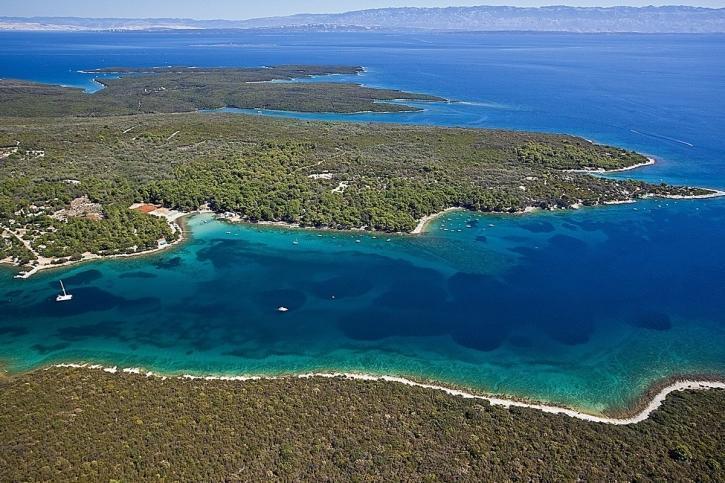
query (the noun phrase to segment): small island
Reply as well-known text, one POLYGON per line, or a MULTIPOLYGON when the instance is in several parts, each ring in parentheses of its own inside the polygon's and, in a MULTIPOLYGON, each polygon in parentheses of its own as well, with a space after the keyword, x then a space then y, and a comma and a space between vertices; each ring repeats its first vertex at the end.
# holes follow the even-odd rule
POLYGON ((435 102, 446 101, 440 97, 388 89, 378 89, 347 82, 293 82, 312 78, 336 75, 357 75, 363 72, 362 67, 328 66, 278 66, 262 68, 195 68, 189 67, 143 68, 106 68, 89 72, 103 76, 94 79, 105 88, 90 95, 78 89, 13 80, 0 80, 0 116, 98 116, 188 112, 226 108, 279 110, 305 112, 329 112, 336 113, 416 111, 420 108, 384 101, 422 101, 435 102))
POLYGON ((574 136, 493 130, 300 121, 248 115, 197 112, 226 106, 261 107, 299 111, 350 112, 404 107, 377 101, 394 99, 441 100, 435 97, 340 83, 290 82, 311 76, 360 73, 360 67, 282 66, 252 69, 198 69, 182 67, 151 69, 114 68, 95 71, 99 74, 116 73, 122 77, 102 80, 106 88, 92 95, 73 89, 14 81, 0 81, 0 261, 21 267, 26 275, 43 268, 105 256, 131 256, 164 248, 180 240, 181 230, 176 220, 184 214, 206 209, 226 218, 250 222, 277 222, 296 226, 344 230, 357 229, 406 233, 415 231, 421 220, 452 207, 482 212, 517 213, 538 209, 562 209, 622 202, 654 196, 680 198, 718 196, 713 190, 603 178, 590 173, 620 170, 650 164, 650 160, 636 152, 596 144, 574 136), (129 209, 141 203, 153 205, 151 210, 129 209))

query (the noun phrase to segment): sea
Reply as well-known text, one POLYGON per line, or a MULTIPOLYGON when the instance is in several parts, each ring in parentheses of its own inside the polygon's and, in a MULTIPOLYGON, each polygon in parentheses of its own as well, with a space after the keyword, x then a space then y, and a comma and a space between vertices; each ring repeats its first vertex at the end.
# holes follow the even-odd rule
MULTIPOLYGON (((521 215, 484 215, 457 210, 437 219, 420 236, 304 230, 225 223, 203 214, 186 219, 189 241, 159 254, 129 259, 99 261, 41 273, 27 280, 14 279, 15 270, 0 267, 0 360, 7 371, 21 372, 60 362, 87 362, 173 374, 222 375, 278 375, 336 371, 408 377, 566 406, 597 414, 620 411, 635 405, 652 385, 670 377, 700 375, 725 376, 725 198, 702 200, 646 200, 631 204, 521 215), (74 297, 70 303, 55 303, 61 278, 74 297)), ((456 102, 419 104, 421 112, 392 114, 313 114, 253 111, 238 113, 351 122, 376 122, 563 132, 641 152, 657 159, 656 165, 611 176, 725 189, 725 36, 537 33, 289 33, 274 31, 174 31, 166 32, 40 33, 0 32, 0 76, 83 88, 90 93, 101 88, 85 70, 113 66, 257 66, 287 64, 340 64, 365 66, 363 75, 310 79, 301 82, 342 81, 437 95, 456 102)))

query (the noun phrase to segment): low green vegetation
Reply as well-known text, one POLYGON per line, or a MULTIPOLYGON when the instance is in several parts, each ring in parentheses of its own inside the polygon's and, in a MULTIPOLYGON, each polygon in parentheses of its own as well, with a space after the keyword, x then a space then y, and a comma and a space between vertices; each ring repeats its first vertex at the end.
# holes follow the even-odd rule
POLYGON ((131 481, 154 480, 185 481, 347 481, 351 480, 382 481, 509 481, 723 481, 725 477, 725 429, 722 418, 725 407, 725 390, 673 393, 649 419, 636 425, 614 426, 520 408, 511 410, 435 391, 393 383, 320 378, 253 381, 215 381, 148 378, 142 375, 109 374, 99 370, 51 368, 0 380, 0 481, 131 481))
POLYGON ((403 100, 444 101, 438 97, 386 89, 367 88, 355 83, 277 82, 333 74, 358 74, 362 69, 357 67, 323 66, 280 66, 269 68, 231 68, 209 69, 185 68, 138 69, 118 68, 98 70, 98 74, 119 74, 120 78, 100 77, 97 81, 106 87, 92 95, 77 89, 13 80, 0 80, 0 116, 100 116, 129 114, 185 112, 226 107, 299 111, 348 113, 364 111, 389 112, 418 110, 414 107, 377 101, 403 100))
MULTIPOLYGON (((133 202, 148 202, 189 212, 205 205, 220 213, 232 213, 247 221, 283 221, 304 226, 406 232, 413 229, 420 218, 454 206, 485 212, 518 212, 528 208, 566 208, 621 201, 656 195, 703 195, 707 190, 598 178, 575 170, 624 168, 646 162, 646 158, 632 151, 597 145, 573 136, 518 132, 372 124, 312 122, 216 113, 169 113, 245 103, 230 102, 247 94, 279 104, 271 107, 296 110, 325 110, 308 90, 320 88, 332 103, 361 103, 360 88, 346 84, 327 85, 299 82, 265 82, 329 74, 355 74, 360 68, 327 66, 287 66, 255 69, 194 69, 173 67, 158 69, 110 69, 124 77, 103 80, 107 88, 93 95, 55 86, 0 84, 0 144, 0 226, 6 233, 0 254, 26 264, 35 254, 53 258, 76 257, 85 252, 101 254, 132 253, 155 245, 159 239, 173 237, 166 221, 126 210, 133 202), (358 94, 350 95, 333 89, 354 89, 358 94), (71 204, 90 205, 87 210, 74 209, 71 204), (301 89, 299 96, 283 89, 301 89), (27 243, 22 248, 10 235, 27 243), (137 114, 162 111, 166 114, 137 114)), ((367 100, 400 97, 404 94, 371 89, 367 100)))
POLYGON ((85 252, 102 255, 132 253, 158 247, 158 240, 174 241, 178 236, 165 220, 127 209, 133 201, 134 190, 127 181, 110 179, 84 178, 83 183, 76 180, 53 181, 35 178, 10 176, 0 178, 0 227, 4 234, 0 248, 0 259, 8 259, 18 266, 33 265, 38 256, 55 259, 57 262, 80 259, 85 252), (60 216, 73 200, 85 197, 99 206, 99 212, 94 217, 79 215, 60 216))

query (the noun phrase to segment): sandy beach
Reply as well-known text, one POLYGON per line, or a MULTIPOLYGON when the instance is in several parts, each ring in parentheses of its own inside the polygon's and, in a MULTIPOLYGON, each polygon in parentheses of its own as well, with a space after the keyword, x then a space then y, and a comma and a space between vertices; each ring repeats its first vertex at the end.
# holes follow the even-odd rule
POLYGON ((651 396, 651 398, 644 408, 630 416, 620 418, 595 415, 567 408, 547 404, 527 402, 503 397, 475 394, 464 390, 451 388, 439 385, 417 382, 403 377, 355 373, 333 372, 309 373, 285 376, 207 376, 186 374, 182 375, 163 375, 136 367, 132 368, 107 367, 98 364, 78 363, 60 363, 49 367, 72 368, 80 368, 103 371, 115 374, 133 374, 164 379, 175 378, 186 380, 228 381, 271 380, 290 378, 344 378, 353 381, 383 381, 443 392, 453 396, 486 401, 493 405, 509 408, 516 407, 533 409, 552 414, 559 414, 591 422, 618 425, 627 425, 639 423, 649 418, 652 413, 660 407, 669 394, 677 391, 694 390, 725 389, 725 382, 710 380, 679 380, 665 386, 651 396))
POLYGON ((430 222, 443 215, 452 211, 459 211, 464 210, 464 208, 456 207, 452 207, 444 210, 440 212, 430 215, 424 217, 419 220, 418 224, 410 233, 415 235, 424 233, 426 227, 430 222))

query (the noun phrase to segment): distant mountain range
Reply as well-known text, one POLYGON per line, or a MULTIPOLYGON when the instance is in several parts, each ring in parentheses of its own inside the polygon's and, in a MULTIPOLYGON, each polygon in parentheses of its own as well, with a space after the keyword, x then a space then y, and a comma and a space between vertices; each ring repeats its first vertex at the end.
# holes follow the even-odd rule
POLYGON ((245 20, 203 20, 166 18, 154 19, 129 19, 53 17, 0 17, 0 30, 74 31, 105 30, 219 29, 283 29, 324 31, 329 30, 377 30, 398 31, 415 30, 438 31, 559 31, 576 32, 725 33, 725 8, 716 9, 679 6, 653 7, 576 7, 556 6, 536 8, 526 8, 495 6, 424 8, 391 8, 356 11, 338 14, 306 14, 245 20))

